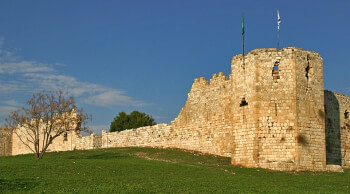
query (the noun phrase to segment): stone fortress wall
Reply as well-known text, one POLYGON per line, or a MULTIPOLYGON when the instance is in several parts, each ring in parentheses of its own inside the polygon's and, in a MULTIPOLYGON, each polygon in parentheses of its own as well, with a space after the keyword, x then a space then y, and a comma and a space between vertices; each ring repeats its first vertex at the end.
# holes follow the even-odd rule
MULTIPOLYGON (((177 148, 230 157, 232 158, 232 164, 248 167, 258 167, 279 170, 327 170, 327 164, 332 164, 350 167, 350 97, 330 92, 324 91, 322 59, 319 54, 292 47, 280 50, 272 49, 255 49, 245 56, 240 55, 233 57, 231 64, 232 71, 229 79, 222 73, 214 74, 209 82, 202 77, 196 78, 188 95, 187 102, 176 119, 170 125, 162 124, 117 132, 108 133, 104 130, 101 136, 94 135, 83 137, 79 133, 71 132, 56 139, 49 147, 50 151, 64 151, 78 149, 91 149, 96 148, 141 146, 150 147, 177 148)), ((18 146, 18 140, 13 136, 12 155, 28 153, 25 148, 18 146)))
MULTIPOLYGON (((89 136, 85 136, 83 137, 79 131, 75 132, 76 131, 72 131, 55 138, 54 140, 50 146, 48 147, 47 152, 63 151, 80 150, 93 149, 99 147, 101 147, 102 143, 102 138, 96 134, 92 134, 89 136)), ((12 137, 12 152, 7 154, 8 155, 13 155, 28 154, 33 153, 27 146, 23 144, 16 134, 13 134, 12 137)), ((31 146, 33 145, 31 144, 27 144, 31 146)))

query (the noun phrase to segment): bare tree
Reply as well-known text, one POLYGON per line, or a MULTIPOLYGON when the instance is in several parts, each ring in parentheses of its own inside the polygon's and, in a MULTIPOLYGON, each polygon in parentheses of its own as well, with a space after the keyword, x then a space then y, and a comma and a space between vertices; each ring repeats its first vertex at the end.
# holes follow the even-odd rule
POLYGON ((82 109, 78 109, 75 104, 75 101, 73 97, 65 97, 65 94, 61 90, 54 92, 41 92, 34 94, 31 99, 27 101, 27 108, 22 108, 10 113, 8 117, 5 120, 5 125, 6 129, 13 132, 23 144, 31 150, 35 155, 37 159, 41 159, 51 143, 57 137, 64 133, 71 131, 85 131, 89 132, 88 128, 85 125, 88 120, 92 117, 89 115, 84 113, 82 109))

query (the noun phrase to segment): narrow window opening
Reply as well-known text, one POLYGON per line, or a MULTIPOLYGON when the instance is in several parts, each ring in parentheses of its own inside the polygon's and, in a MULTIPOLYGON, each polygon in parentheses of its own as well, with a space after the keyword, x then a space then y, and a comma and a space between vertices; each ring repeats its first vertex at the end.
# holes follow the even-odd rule
POLYGON ((312 77, 313 71, 312 65, 310 65, 310 57, 308 54, 307 59, 307 65, 305 69, 305 76, 307 80, 307 84, 306 91, 308 92, 310 88, 310 82, 312 77))
POLYGON ((310 66, 310 56, 307 56, 307 67, 305 69, 306 74, 305 75, 307 79, 307 81, 311 81, 311 78, 313 74, 313 68, 311 64, 310 66))
POLYGON ((277 83, 277 79, 280 79, 279 70, 279 66, 280 62, 278 61, 276 61, 273 68, 272 73, 273 78, 277 83))
POLYGON ((344 115, 345 119, 349 119, 349 113, 346 109, 344 115))
POLYGON ((68 140, 68 136, 67 133, 64 133, 64 137, 63 135, 64 139, 64 141, 67 141, 68 140))
POLYGON ((246 98, 242 98, 242 100, 240 104, 240 107, 247 106, 248 104, 248 102, 244 99, 246 98))
POLYGON ((309 63, 308 65, 305 69, 306 73, 306 77, 308 81, 309 79, 309 72, 310 68, 309 63))

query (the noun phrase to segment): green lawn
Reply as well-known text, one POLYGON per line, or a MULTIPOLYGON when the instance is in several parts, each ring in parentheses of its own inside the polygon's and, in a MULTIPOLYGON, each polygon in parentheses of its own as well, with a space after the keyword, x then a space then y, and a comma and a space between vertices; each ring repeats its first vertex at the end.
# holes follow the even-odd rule
POLYGON ((28 155, 9 157, 0 157, 0 193, 261 193, 350 193, 350 169, 346 169, 344 173, 322 172, 278 172, 261 169, 249 169, 230 166, 230 158, 219 157, 175 150, 144 148, 111 148, 109 149, 99 149, 87 151, 78 151, 54 153, 47 153, 42 160, 36 160, 33 155, 28 155))

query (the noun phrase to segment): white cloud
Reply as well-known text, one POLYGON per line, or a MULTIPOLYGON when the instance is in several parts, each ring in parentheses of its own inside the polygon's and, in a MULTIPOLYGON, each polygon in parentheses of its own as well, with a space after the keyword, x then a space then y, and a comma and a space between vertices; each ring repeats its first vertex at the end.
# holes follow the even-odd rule
POLYGON ((68 66, 66 64, 58 63, 53 64, 56 66, 63 66, 61 67, 68 66))
POLYGON ((14 100, 6 100, 4 101, 3 102, 4 106, 0 106, 0 116, 7 116, 9 113, 14 111, 18 109, 21 105, 22 104, 14 100))
POLYGON ((61 66, 65 64, 56 63, 52 65, 41 63, 34 61, 28 61, 24 60, 12 53, 1 49, 2 41, 0 37, 0 92, 8 94, 19 94, 23 95, 25 93, 30 94, 44 90, 51 91, 63 90, 76 97, 78 101, 95 106, 144 106, 149 104, 132 98, 132 97, 127 96, 125 92, 117 89, 103 86, 103 85, 79 81, 74 77, 61 74, 53 67, 57 66, 61 66))
POLYGON ((124 92, 116 90, 106 90, 104 91, 99 93, 95 95, 92 95, 88 97, 83 100, 86 104, 89 104, 99 106, 119 106, 128 105, 137 106, 139 107, 147 105, 146 103, 140 101, 134 100, 130 97, 124 95, 124 92))
POLYGON ((3 93, 11 93, 15 92, 22 91, 26 90, 26 86, 25 88, 26 83, 23 83, 23 84, 19 82, 13 81, 9 81, 7 82, 0 80, 0 92, 3 93))
POLYGON ((62 89, 62 90, 67 91, 72 95, 80 98, 82 102, 90 105, 99 106, 120 106, 124 105, 139 106, 144 106, 148 104, 141 101, 135 100, 128 96, 126 96, 124 91, 119 90, 102 86, 102 85, 84 82, 77 81, 74 77, 62 75, 49 74, 33 73, 25 73, 24 76, 26 76, 30 82, 37 83, 39 88, 45 89, 56 90, 62 89))
POLYGON ((168 119, 168 117, 164 116, 153 116, 154 119, 168 119))
POLYGON ((105 131, 109 132, 110 126, 108 125, 88 125, 89 129, 93 132, 91 133, 95 133, 99 135, 102 135, 102 130, 107 130, 105 131))
MULTIPOLYGON (((4 41, 4 37, 0 37, 0 47, 3 45, 4 41)), ((1 49, 0 52, 1 54, 1 49)))
POLYGON ((0 74, 5 74, 24 73, 45 72, 50 72, 54 71, 54 69, 44 64, 34 62, 30 61, 17 61, 13 62, 9 62, 1 63, 0 66, 0 74))
POLYGON ((17 107, 22 105, 21 104, 21 103, 18 102, 14 100, 8 100, 4 101, 4 104, 11 106, 17 107))
POLYGON ((0 116, 7 116, 9 113, 14 111, 18 109, 17 108, 13 106, 0 106, 0 116))

